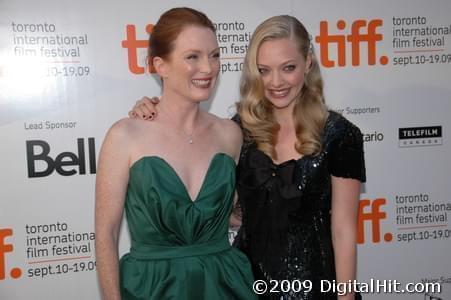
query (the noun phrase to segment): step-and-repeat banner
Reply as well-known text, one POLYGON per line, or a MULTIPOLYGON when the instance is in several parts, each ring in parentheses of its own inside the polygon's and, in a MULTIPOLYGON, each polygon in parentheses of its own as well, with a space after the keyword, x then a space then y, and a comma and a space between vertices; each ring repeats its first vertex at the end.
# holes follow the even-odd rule
MULTIPOLYGON (((153 75, 144 67, 148 35, 162 12, 174 6, 188 6, 204 11, 215 22, 222 57, 219 87, 213 99, 202 107, 220 116, 229 117, 234 113, 233 103, 238 100, 238 83, 249 39, 255 27, 269 16, 289 13, 299 18, 311 32, 313 44, 321 63, 328 105, 359 126, 364 134, 368 181, 362 189, 358 230, 358 280, 374 291, 365 295, 365 299, 451 299, 451 229, 450 223, 451 131, 451 1, 400 0, 389 2, 348 0, 342 1, 257 0, 247 1, 154 1, 150 0, 124 1, 50 1, 2 0, 0 8, 0 299, 99 299, 94 250, 94 187, 98 152, 106 131, 113 122, 125 116, 135 101, 144 95, 159 95, 160 88, 153 75), (410 283, 418 293, 396 293, 410 283), (442 292, 427 289, 428 283, 439 283, 442 292)), ((120 242, 121 254, 128 250, 129 238, 124 225, 120 242)))

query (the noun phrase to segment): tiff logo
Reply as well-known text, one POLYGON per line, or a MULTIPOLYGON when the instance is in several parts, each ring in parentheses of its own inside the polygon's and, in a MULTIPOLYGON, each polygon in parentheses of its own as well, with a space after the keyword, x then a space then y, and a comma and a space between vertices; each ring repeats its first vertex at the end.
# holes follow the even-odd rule
MULTIPOLYGON (((134 74, 141 74, 145 73, 146 67, 139 65, 138 58, 138 49, 147 49, 149 45, 149 41, 146 39, 142 40, 138 40, 136 34, 136 30, 135 25, 126 25, 126 39, 122 41, 122 47, 127 49, 128 61, 129 70, 134 74)), ((145 29, 146 33, 151 35, 154 25, 152 24, 148 24, 145 29)), ((155 70, 152 68, 150 68, 150 73, 155 73, 155 70)))
MULTIPOLYGON (((328 68, 335 67, 337 63, 340 68, 346 66, 347 44, 348 42, 351 47, 352 66, 360 66, 361 62, 361 45, 364 44, 367 46, 367 61, 368 65, 372 66, 376 64, 377 56, 376 52, 378 42, 383 40, 383 35, 375 31, 378 27, 382 26, 383 22, 381 19, 376 19, 368 21, 360 19, 355 21, 351 24, 351 33, 347 34, 343 33, 339 34, 333 34, 329 33, 329 21, 320 21, 320 32, 315 41, 319 44, 320 50, 320 61, 323 66, 328 68), (329 52, 331 43, 336 45, 337 60, 335 61, 330 58, 329 52)), ((336 28, 341 31, 345 30, 347 25, 344 20, 339 20, 336 25, 336 28)), ((388 64, 389 60, 387 56, 379 56, 379 62, 382 66, 388 64)))
MULTIPOLYGON (((357 233, 357 243, 361 244, 365 243, 365 224, 369 221, 371 226, 372 240, 373 243, 379 243, 381 240, 381 220, 386 219, 386 213, 380 209, 382 205, 383 207, 386 203, 386 199, 380 198, 372 201, 367 199, 361 200, 359 203, 359 211, 357 233), (366 207, 370 207, 370 211, 366 211, 366 207)), ((389 243, 394 236, 390 233, 386 233, 384 236, 384 240, 389 243)))
MULTIPOLYGON (((6 269, 6 253, 8 253, 13 252, 14 248, 12 244, 6 243, 6 238, 13 235, 13 230, 10 228, 2 228, 4 229, 0 229, 0 280, 4 280, 6 277, 7 270, 6 269)), ((14 279, 21 277, 23 271, 19 268, 12 268, 10 271, 10 276, 14 279)))

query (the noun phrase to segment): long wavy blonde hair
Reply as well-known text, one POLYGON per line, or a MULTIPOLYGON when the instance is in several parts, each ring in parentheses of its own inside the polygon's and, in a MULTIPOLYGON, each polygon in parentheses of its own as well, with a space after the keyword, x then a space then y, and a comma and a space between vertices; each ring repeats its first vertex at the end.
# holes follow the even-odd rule
POLYGON ((295 148, 301 155, 316 155, 322 150, 321 137, 328 114, 323 95, 323 83, 318 62, 313 50, 308 32, 302 24, 296 18, 286 15, 271 17, 258 26, 252 36, 245 59, 240 84, 240 92, 241 98, 237 108, 245 133, 249 139, 255 142, 259 149, 274 159, 278 157, 274 147, 277 142, 277 133, 280 127, 274 118, 272 105, 266 98, 264 94, 264 87, 257 63, 257 56, 259 48, 263 42, 276 39, 288 38, 296 43, 299 51, 305 59, 311 54, 311 65, 304 79, 304 84, 294 106, 293 115, 297 140, 295 148))

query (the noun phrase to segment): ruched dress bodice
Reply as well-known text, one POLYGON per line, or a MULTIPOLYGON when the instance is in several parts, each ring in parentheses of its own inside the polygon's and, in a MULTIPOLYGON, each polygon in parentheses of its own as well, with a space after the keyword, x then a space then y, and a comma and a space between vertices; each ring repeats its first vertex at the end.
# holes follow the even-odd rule
POLYGON ((253 278, 250 265, 244 254, 230 246, 228 239, 228 227, 235 185, 235 161, 225 153, 218 153, 213 156, 197 197, 193 200, 175 170, 162 158, 155 156, 144 157, 133 164, 130 170, 125 206, 126 215, 131 238, 131 248, 129 253, 122 257, 120 265, 122 299, 183 299, 187 300, 202 299, 255 299, 252 289, 253 278))

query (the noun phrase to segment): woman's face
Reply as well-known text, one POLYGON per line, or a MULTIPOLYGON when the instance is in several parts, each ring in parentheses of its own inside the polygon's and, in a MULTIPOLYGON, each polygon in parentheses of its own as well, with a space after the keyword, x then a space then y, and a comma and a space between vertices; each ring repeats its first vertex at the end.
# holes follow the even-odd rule
POLYGON ((304 84, 304 76, 308 66, 310 66, 310 56, 308 56, 306 61, 296 45, 293 41, 287 38, 282 38, 265 41, 261 44, 257 54, 257 64, 264 86, 264 93, 266 97, 275 109, 283 109, 287 108, 292 109, 294 106, 294 101, 299 94, 304 84))
POLYGON ((171 93, 197 102, 208 100, 213 92, 218 75, 220 66, 220 52, 215 34, 209 29, 205 27, 195 26, 188 26, 180 33, 174 43, 174 47, 167 60, 163 60, 160 76, 162 76, 164 81, 164 92, 171 93))

